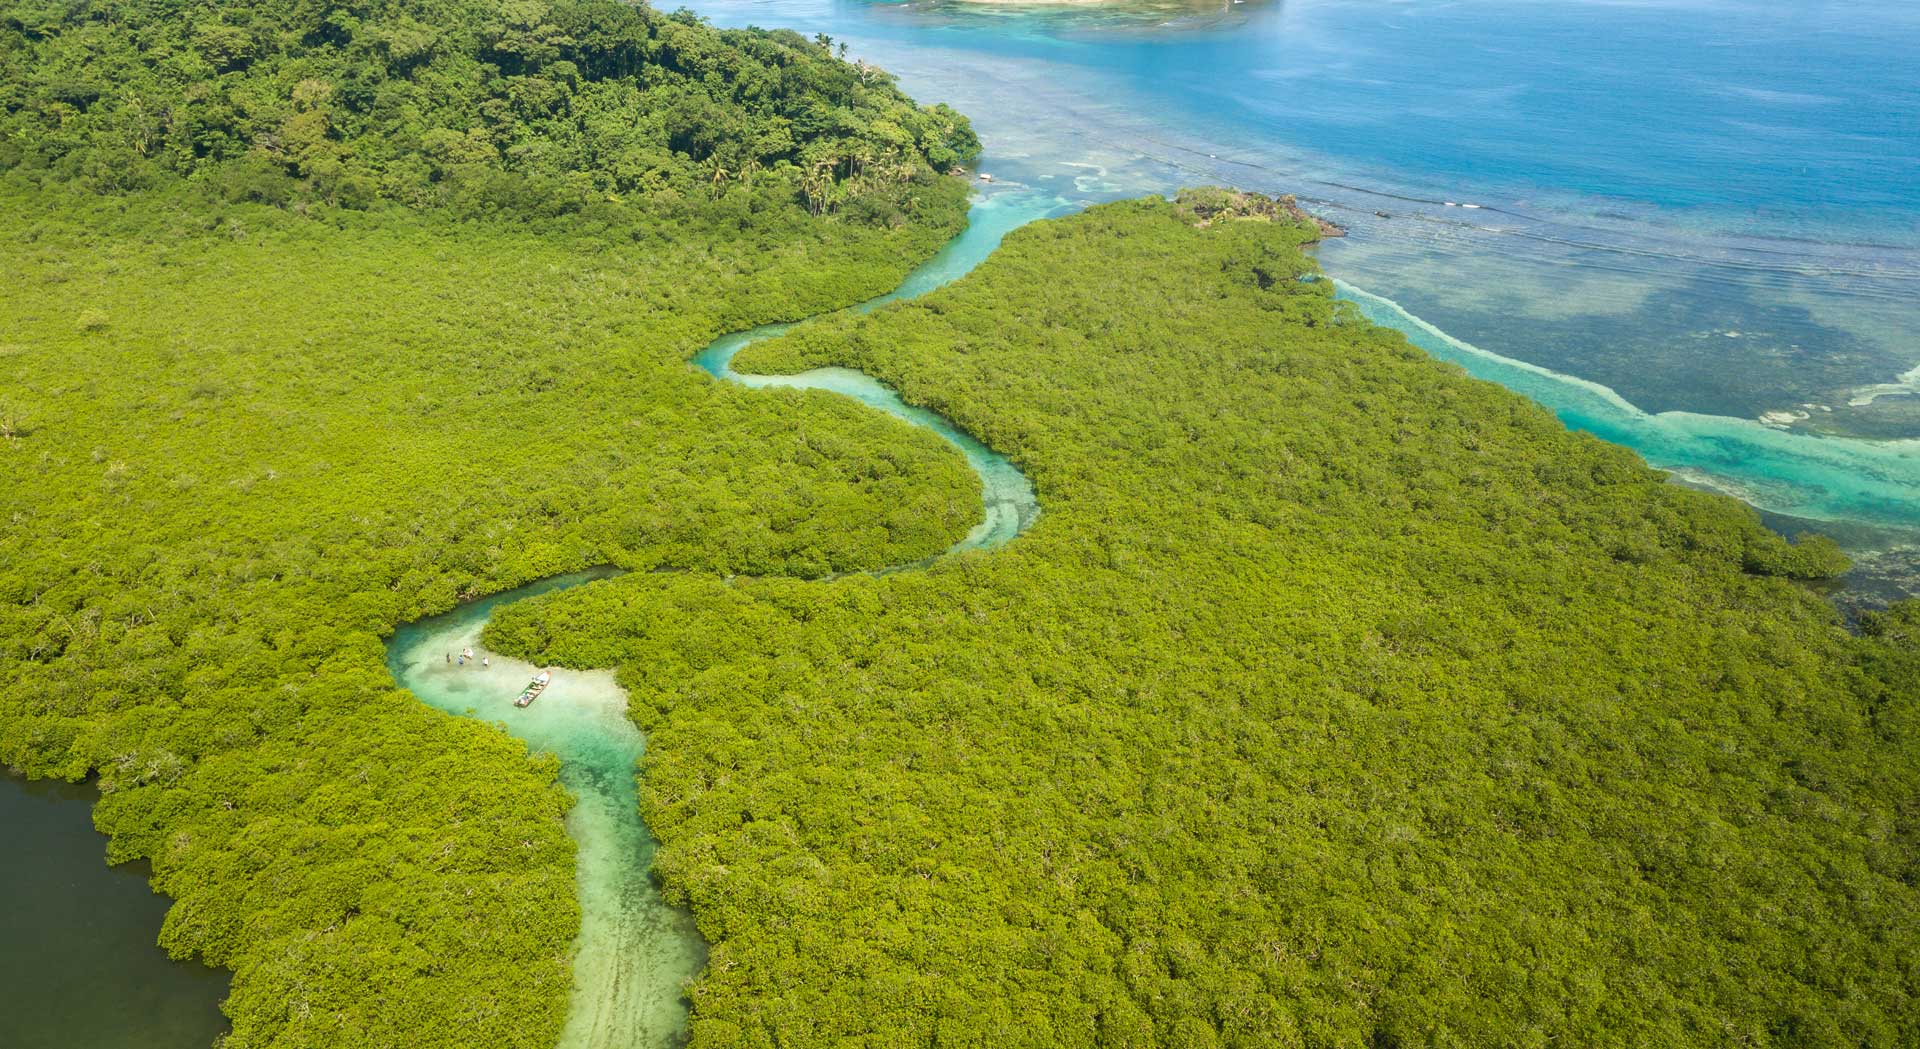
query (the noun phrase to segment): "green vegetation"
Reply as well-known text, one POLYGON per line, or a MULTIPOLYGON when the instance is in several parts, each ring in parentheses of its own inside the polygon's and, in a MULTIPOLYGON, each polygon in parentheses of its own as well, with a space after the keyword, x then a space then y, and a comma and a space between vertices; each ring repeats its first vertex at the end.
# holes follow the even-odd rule
POLYGON ((102 192, 151 189, 185 180, 221 199, 365 208, 383 201, 460 211, 566 218, 572 232, 585 223, 629 223, 641 215, 727 229, 759 224, 797 201, 814 213, 841 209, 855 221, 896 226, 927 211, 938 224, 952 198, 934 176, 971 158, 979 146, 966 120, 945 107, 917 108, 878 69, 834 60, 826 44, 790 32, 716 31, 684 13, 669 16, 614 0, 366 0, 362 2, 115 0, 84 4, 10 0, 0 4, 0 167, 15 181, 102 192))
POLYGON ((571 854, 550 769, 499 732, 431 712, 392 686, 378 638, 398 624, 468 597, 595 563, 810 575, 928 556, 961 537, 977 516, 978 482, 941 440, 829 395, 750 392, 712 382, 683 363, 762 288, 807 289, 821 264, 845 283, 791 300, 814 309, 900 275, 875 255, 923 251, 925 239, 841 243, 846 265, 793 252, 762 273, 731 273, 713 254, 660 253, 651 264, 542 235, 389 216, 376 227, 340 229, 255 206, 226 213, 247 234, 103 236, 45 218, 5 227, 0 384, 28 424, 0 453, 0 760, 38 775, 102 776, 98 821, 119 857, 150 856, 158 887, 176 899, 162 943, 236 970, 233 1045, 549 1045, 566 1004, 566 951, 574 925, 571 854))
POLYGON ((0 761, 40 776, 99 777, 115 857, 148 857, 173 907, 162 943, 234 971, 231 1046, 548 1046, 561 1028, 577 912, 555 768, 488 726, 431 712, 392 685, 379 640, 397 624, 471 596, 599 562, 640 571, 500 611, 497 645, 579 666, 618 666, 650 741, 644 799, 668 892, 691 905, 714 950, 695 995, 695 1045, 1268 1046, 1552 1045, 1908 1046, 1920 1012, 1920 609, 1869 616, 1857 637, 1797 583, 1839 566, 1830 543, 1784 544, 1733 501, 1686 490, 1508 393, 1467 379, 1341 309, 1298 248, 1314 228, 1272 201, 1218 193, 1105 207, 1020 232, 973 278, 923 300, 813 325, 742 355, 746 370, 844 362, 874 373, 1020 461, 1048 511, 1026 538, 912 573, 804 580, 930 556, 967 531, 978 483, 939 440, 833 396, 731 389, 686 369, 684 357, 722 330, 811 314, 883 291, 959 226, 966 187, 939 174, 975 147, 961 117, 913 106, 883 76, 790 33, 727 32, 620 3, 0 3, 0 681, 0 761))
POLYGON ((616 3, 334 5, 0 2, 0 547, 0 762, 39 776, 101 777, 97 820, 118 858, 150 857, 157 887, 175 899, 162 945, 234 970, 229 1046, 551 1045, 563 1019, 577 906, 555 769, 497 730, 430 711, 392 685, 379 642, 395 625, 470 597, 594 563, 811 576, 929 556, 964 534, 976 515, 977 481, 938 439, 830 396, 744 392, 697 375, 684 358, 720 332, 837 307, 887 290, 964 222, 966 185, 937 173, 974 147, 963 118, 911 105, 876 71, 845 64, 795 35, 726 31, 616 3))
POLYGON ((1829 605, 1783 577, 1813 571, 1821 546, 1788 547, 1735 501, 1670 485, 1625 450, 1573 433, 1519 396, 1468 378, 1343 310, 1296 246, 1314 232, 1291 220, 1194 222, 1194 210, 1147 200, 1021 229, 982 268, 949 289, 860 318, 833 318, 743 352, 743 371, 843 363, 872 373, 1018 459, 1047 507, 1035 530, 999 552, 946 559, 926 571, 815 582, 638 574, 514 605, 495 614, 492 643, 576 665, 618 666, 649 742, 642 794, 668 892, 689 903, 714 951, 694 994, 694 1045, 1269 1046, 1560 1045, 1906 1046, 1918 1039, 1920 611, 1896 608, 1849 636, 1829 605))

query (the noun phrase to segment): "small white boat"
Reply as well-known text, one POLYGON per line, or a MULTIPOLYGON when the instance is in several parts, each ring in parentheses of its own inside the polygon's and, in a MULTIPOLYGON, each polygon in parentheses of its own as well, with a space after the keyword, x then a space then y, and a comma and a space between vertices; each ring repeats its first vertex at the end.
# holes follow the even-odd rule
POLYGON ((551 672, 543 669, 539 674, 535 676, 515 701, 515 707, 526 708, 546 690, 551 682, 551 672))

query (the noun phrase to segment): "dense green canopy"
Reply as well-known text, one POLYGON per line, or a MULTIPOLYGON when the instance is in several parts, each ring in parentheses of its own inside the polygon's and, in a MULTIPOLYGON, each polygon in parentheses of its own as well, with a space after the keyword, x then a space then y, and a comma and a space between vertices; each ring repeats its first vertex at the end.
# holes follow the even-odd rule
POLYGON ((379 640, 397 624, 472 596, 594 563, 813 575, 928 556, 966 532, 976 511, 977 481, 939 440, 832 397, 747 393, 687 369, 686 356, 722 331, 826 310, 886 291, 964 221, 966 186, 943 169, 974 146, 964 118, 911 105, 876 71, 847 64, 792 34, 729 32, 619 4, 275 3, 0 3, 0 473, 0 762, 36 775, 99 776, 114 857, 150 857, 157 887, 177 900, 160 938, 168 950, 234 969, 231 1046, 550 1045, 565 1013, 575 911, 572 855, 553 767, 491 727, 438 715, 393 687, 379 640))
POLYGON ((653 250, 651 261, 557 237, 391 214, 342 229, 251 204, 223 210, 216 234, 148 215, 7 213, 0 220, 0 424, 0 762, 39 775, 100 775, 105 798, 95 814, 117 857, 150 856, 159 888, 176 899, 162 944, 235 970, 232 1045, 550 1045, 567 1003, 567 951, 575 925, 572 857, 552 768, 491 727, 434 713, 393 686, 379 639, 396 625, 468 597, 595 563, 810 575, 926 557, 962 536, 978 514, 978 481, 939 439, 829 395, 752 392, 716 383, 685 365, 686 354, 736 324, 825 308, 885 289, 940 237, 926 228, 796 241, 770 259, 719 241, 653 250))
POLYGON ((0 1, 0 170, 36 182, 111 192, 145 188, 179 178, 205 183, 229 198, 364 207, 379 201, 540 215, 620 212, 625 201, 649 213, 745 225, 758 212, 797 202, 814 211, 843 208, 864 221, 901 223, 935 192, 932 176, 972 157, 979 147, 966 120, 943 106, 921 109, 900 94, 884 71, 833 59, 826 44, 789 32, 716 31, 684 13, 669 16, 616 0, 249 0, 233 4, 202 0, 0 1), (724 210, 702 206, 710 197, 728 201, 724 210))
POLYGON ((875 374, 1018 458, 1045 508, 1035 530, 997 553, 952 558, 925 572, 811 582, 637 575, 523 603, 495 616, 493 642, 581 665, 619 665, 650 743, 643 792, 668 889, 689 902, 715 949, 694 997, 696 1045, 856 1044, 1018 1046, 1906 1046, 1920 1039, 1916 740, 1920 695, 1914 609, 1889 614, 1856 639, 1818 596, 1766 572, 1814 570, 1821 546, 1788 547, 1736 501, 1671 485, 1627 451, 1565 430, 1542 408, 1443 365, 1344 311, 1298 249, 1306 224, 1222 220, 1149 200, 1021 229, 983 267, 951 288, 861 319, 834 319, 744 351, 746 370, 843 363, 875 374))
POLYGON ((962 536, 978 511, 977 481, 939 440, 834 396, 726 388, 685 368, 685 356, 720 331, 823 311, 883 291, 959 227, 966 187, 940 173, 976 148, 963 118, 908 103, 881 74, 789 33, 730 32, 616 3, 0 2, 0 762, 38 775, 99 776, 115 857, 147 856, 174 907, 162 943, 235 971, 232 1046, 551 1045, 566 1010, 574 866, 553 766, 489 726, 432 712, 392 685, 379 640, 397 624, 468 597, 598 562, 654 569, 508 609, 492 640, 579 666, 618 666, 650 741, 645 786, 663 877, 715 944, 695 997, 695 1045, 1375 1046, 1609 1044, 1903 1046, 1919 1040, 1920 609, 1893 609, 1854 635, 1791 578, 1832 570, 1830 546, 1781 542, 1732 501, 1687 491, 1506 392, 1467 379, 1341 311, 1298 248, 1309 227, 1220 196, 1111 206, 1021 232, 979 273, 944 293, 748 351, 748 367, 847 362, 879 375, 1021 461, 1046 508, 1037 529, 1003 550, 882 577, 808 578, 925 558, 962 536))

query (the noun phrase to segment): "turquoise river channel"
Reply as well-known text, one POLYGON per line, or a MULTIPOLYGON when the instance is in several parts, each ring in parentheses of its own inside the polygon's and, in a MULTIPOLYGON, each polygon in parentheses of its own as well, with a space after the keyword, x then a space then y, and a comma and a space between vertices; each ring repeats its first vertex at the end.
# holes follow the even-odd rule
MULTIPOLYGON (((636 775, 646 741, 627 716, 627 697, 610 670, 555 668, 552 683, 533 705, 518 709, 513 702, 539 667, 483 650, 482 633, 495 610, 513 602, 612 577, 618 570, 598 569, 545 579, 400 628, 388 643, 388 664, 399 684, 436 709, 489 722, 560 762, 560 780, 575 798, 565 822, 577 849, 576 877, 582 924, 574 946, 572 995, 562 1048, 670 1046, 682 1040, 687 1015, 683 987, 702 968, 707 951, 688 911, 669 905, 652 882, 651 867, 656 844, 641 818, 636 775), (471 648, 476 660, 460 659, 471 648)), ((979 523, 950 552, 993 548, 1016 538, 1039 514, 1033 486, 1014 464, 932 412, 904 403, 894 391, 860 372, 827 367, 789 376, 742 375, 729 364, 745 345, 789 331, 793 324, 775 324, 721 337, 695 356, 693 364, 719 379, 752 387, 781 386, 834 391, 941 435, 959 449, 981 480, 984 512, 979 523)), ((861 313, 938 288, 969 271, 993 250, 1008 230, 1061 209, 1057 200, 1016 193, 988 197, 975 204, 968 229, 889 294, 851 308, 861 313)), ((878 570, 886 573, 920 566, 902 564, 878 570)))
MULTIPOLYGON (((547 578, 401 627, 388 642, 388 663, 398 683, 438 710, 487 722, 560 761, 562 782, 575 798, 566 826, 577 847, 577 890, 583 918, 573 957, 574 986, 562 1046, 666 1046, 684 1041, 687 1005, 683 988, 704 966, 706 949, 689 913, 666 903, 651 878, 654 841, 640 816, 637 778, 646 741, 627 716, 627 698, 610 670, 562 668, 538 703, 520 710, 512 702, 538 667, 484 651, 480 638, 493 612, 504 605, 617 575, 610 567, 547 578), (485 666, 448 661, 469 647, 490 660, 485 666)), ((1676 412, 1646 413, 1606 387, 1464 343, 1368 291, 1337 281, 1338 292, 1371 320, 1397 328, 1434 356, 1527 395, 1574 427, 1632 447, 1681 479, 1743 495, 1784 531, 1806 525, 1835 533, 1920 518, 1920 441, 1857 441, 1782 431, 1744 419, 1676 412)), ((906 404, 893 390, 854 370, 827 367, 789 376, 745 375, 729 366, 742 347, 793 329, 790 322, 724 335, 696 354, 690 363, 718 379, 754 388, 776 386, 830 390, 935 432, 959 449, 982 481, 983 517, 953 551, 997 548, 1035 521, 1040 508, 1029 481, 1013 463, 931 411, 906 404)), ((977 198, 967 229, 887 295, 848 308, 861 313, 930 292, 964 276, 993 252, 1006 234, 1029 222, 1070 213, 1091 202, 1082 195, 1028 183, 1001 184, 977 198)), ((121 981, 130 989, 155 989, 187 980, 191 1002, 174 1036, 148 1028, 154 1040, 97 1044, 202 1044, 219 1023, 204 997, 225 980, 194 963, 172 962, 152 948, 130 954, 137 970, 121 981)), ((138 916, 117 923, 149 939, 164 902, 144 893, 119 893, 138 916)), ((919 562, 876 569, 879 573, 918 569, 919 562)), ((47 1032, 71 1028, 50 1015, 47 1032)), ((132 1017, 115 1029, 143 1027, 132 1017)))

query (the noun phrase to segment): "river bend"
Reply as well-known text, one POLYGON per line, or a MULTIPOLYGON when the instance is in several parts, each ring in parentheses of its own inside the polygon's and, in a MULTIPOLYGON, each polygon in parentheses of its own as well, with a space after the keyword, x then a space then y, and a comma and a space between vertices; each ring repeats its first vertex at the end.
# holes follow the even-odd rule
MULTIPOLYGON (((646 741, 627 716, 627 698, 610 670, 560 669, 539 701, 526 709, 512 703, 537 668, 493 653, 487 666, 459 664, 457 654, 468 648, 481 652, 480 636, 493 611, 506 604, 618 574, 615 569, 598 569, 544 579, 399 628, 387 645, 387 661, 398 683, 438 710, 500 725, 535 751, 553 754, 561 761, 560 780, 576 799, 565 820, 576 847, 576 875, 582 922, 574 947, 572 999, 560 1044, 564 1049, 669 1046, 683 1041, 687 1010, 683 987, 704 965, 706 948, 688 912, 665 903, 649 873, 656 844, 640 816, 636 772, 646 741)), ((699 352, 691 363, 719 379, 755 388, 774 386, 830 390, 937 433, 958 448, 981 479, 983 519, 948 552, 994 548, 1024 532, 1040 512, 1031 483, 1012 462, 933 412, 904 403, 894 390, 851 368, 821 368, 790 376, 744 375, 731 369, 732 358, 748 344, 792 330, 793 324, 775 324, 723 336, 699 352)), ((967 229, 890 293, 850 308, 861 313, 930 291, 964 275, 990 254, 1007 232, 1027 222, 1072 209, 1054 196, 1004 190, 975 202, 967 229)), ((911 563, 877 570, 883 572, 920 567, 911 563)))

